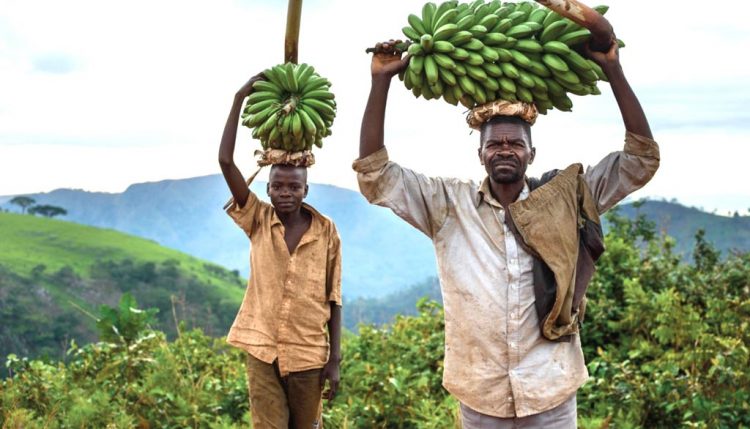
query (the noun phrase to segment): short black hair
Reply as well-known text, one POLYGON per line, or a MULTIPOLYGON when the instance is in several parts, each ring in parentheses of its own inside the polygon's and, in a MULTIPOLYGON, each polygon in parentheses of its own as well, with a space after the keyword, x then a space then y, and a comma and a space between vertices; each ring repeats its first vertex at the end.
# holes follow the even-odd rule
POLYGON ((306 184, 307 182, 307 167, 301 166, 297 166, 290 164, 273 164, 269 172, 269 179, 274 170, 279 169, 301 169, 304 173, 304 178, 306 184))
POLYGON ((498 124, 503 123, 519 125, 525 129, 529 139, 530 148, 534 148, 531 138, 531 125, 524 120, 516 116, 511 116, 499 115, 491 118, 483 123, 480 128, 480 147, 482 146, 484 139, 484 135, 486 126, 492 124, 498 124))

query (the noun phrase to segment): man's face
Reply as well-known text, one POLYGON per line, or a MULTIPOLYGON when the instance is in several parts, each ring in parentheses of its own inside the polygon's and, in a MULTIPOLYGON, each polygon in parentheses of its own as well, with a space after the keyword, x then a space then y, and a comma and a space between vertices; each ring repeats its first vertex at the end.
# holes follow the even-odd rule
POLYGON ((511 184, 523 180, 528 164, 533 161, 535 154, 535 149, 531 147, 531 139, 527 127, 514 123, 489 123, 484 125, 479 152, 480 161, 484 166, 489 177, 496 183, 511 184))
POLYGON ((303 200, 307 196, 308 187, 306 182, 307 176, 305 167, 297 167, 280 165, 276 165, 271 170, 267 187, 267 193, 277 213, 291 213, 299 210, 303 200))

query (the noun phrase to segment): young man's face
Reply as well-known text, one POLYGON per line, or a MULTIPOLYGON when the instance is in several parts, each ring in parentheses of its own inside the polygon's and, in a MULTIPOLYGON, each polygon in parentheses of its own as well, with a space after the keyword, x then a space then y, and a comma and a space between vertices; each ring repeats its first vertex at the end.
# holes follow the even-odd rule
POLYGON ((510 184, 523 180, 529 163, 533 161, 535 154, 535 150, 531 145, 531 139, 528 127, 515 123, 496 122, 498 123, 488 123, 483 126, 479 151, 480 162, 485 168, 488 175, 495 183, 510 184))
POLYGON ((267 193, 277 213, 291 213, 299 210, 303 200, 307 196, 308 187, 306 182, 307 176, 306 168, 281 165, 274 165, 271 170, 267 187, 267 193))

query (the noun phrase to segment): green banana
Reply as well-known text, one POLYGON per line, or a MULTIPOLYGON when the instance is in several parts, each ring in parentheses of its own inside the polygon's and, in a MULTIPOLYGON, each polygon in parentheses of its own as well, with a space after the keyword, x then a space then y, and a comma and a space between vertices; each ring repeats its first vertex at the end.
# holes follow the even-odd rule
POLYGON ((559 36, 563 34, 567 26, 566 22, 559 20, 545 26, 539 38, 540 41, 545 44, 549 42, 557 40, 559 36))
POLYGON ((438 77, 438 72, 437 65, 433 56, 426 56, 424 62, 424 70, 427 80, 428 84, 433 84, 437 81, 438 77))
POLYGON ((447 41, 435 41, 433 45, 433 51, 439 53, 449 53, 455 50, 455 46, 449 42, 447 41))
POLYGON ((547 53, 542 56, 543 63, 548 67, 554 72, 565 72, 569 71, 569 67, 566 62, 562 60, 558 55, 547 53))
POLYGON ((420 36, 427 33, 427 31, 422 21, 418 16, 414 14, 410 14, 408 17, 408 21, 410 26, 419 33, 420 36))
POLYGON ((434 41, 447 41, 456 34, 459 30, 457 25, 452 23, 448 23, 440 27, 434 32, 432 36, 434 41))

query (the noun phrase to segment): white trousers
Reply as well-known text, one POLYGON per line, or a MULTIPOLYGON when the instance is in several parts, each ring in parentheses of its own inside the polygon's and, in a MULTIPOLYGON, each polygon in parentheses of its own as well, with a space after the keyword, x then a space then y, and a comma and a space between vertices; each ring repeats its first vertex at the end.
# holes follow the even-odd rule
POLYGON ((558 406, 554 408, 541 413, 523 417, 507 418, 502 418, 486 415, 476 411, 461 403, 460 405, 462 425, 462 429, 576 429, 577 425, 577 410, 576 395, 574 394, 567 400, 558 406))

